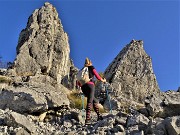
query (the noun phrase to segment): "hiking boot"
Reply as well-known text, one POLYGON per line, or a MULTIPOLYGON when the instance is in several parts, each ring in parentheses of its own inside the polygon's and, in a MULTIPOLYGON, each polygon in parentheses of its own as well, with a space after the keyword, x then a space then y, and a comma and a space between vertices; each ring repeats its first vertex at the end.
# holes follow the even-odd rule
POLYGON ((85 125, 90 125, 91 124, 91 120, 90 119, 86 119, 85 121, 85 125))
POLYGON ((103 120, 103 117, 100 115, 99 114, 97 121, 103 120))

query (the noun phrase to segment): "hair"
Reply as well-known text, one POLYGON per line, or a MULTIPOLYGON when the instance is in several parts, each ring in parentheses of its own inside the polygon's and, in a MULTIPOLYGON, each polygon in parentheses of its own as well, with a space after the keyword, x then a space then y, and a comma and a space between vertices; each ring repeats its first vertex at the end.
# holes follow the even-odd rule
POLYGON ((84 66, 87 66, 85 67, 90 66, 92 65, 92 63, 90 59, 86 57, 84 66))

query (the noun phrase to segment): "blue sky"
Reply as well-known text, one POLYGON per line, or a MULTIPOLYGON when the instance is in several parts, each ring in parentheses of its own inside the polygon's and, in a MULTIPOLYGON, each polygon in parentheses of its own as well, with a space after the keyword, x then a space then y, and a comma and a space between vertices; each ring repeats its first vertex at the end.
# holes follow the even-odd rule
MULTIPOLYGON (((68 33, 71 50, 71 57, 78 68, 82 68, 86 55, 90 58, 98 71, 104 71, 108 64, 112 61, 125 45, 129 43, 133 39, 144 41, 144 48, 147 54, 151 56, 153 64, 153 68, 159 85, 161 90, 177 90, 180 85, 180 39, 179 41, 180 33, 180 18, 179 20, 180 12, 180 2, 177 0, 114 0, 56 0, 52 1, 48 1, 53 4, 57 10, 65 31, 68 33)), ((4 61, 14 61, 16 54, 16 50, 19 34, 24 27, 25 29, 29 17, 35 9, 39 8, 44 4, 45 0, 0 0, 0 56, 2 56, 4 61)))

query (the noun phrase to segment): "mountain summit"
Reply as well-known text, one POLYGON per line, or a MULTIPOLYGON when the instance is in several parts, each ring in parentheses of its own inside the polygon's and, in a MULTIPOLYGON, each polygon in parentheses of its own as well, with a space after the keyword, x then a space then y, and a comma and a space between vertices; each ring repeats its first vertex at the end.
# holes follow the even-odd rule
POLYGON ((144 97, 145 97, 149 94, 155 93, 160 91, 159 88, 158 84, 156 80, 156 77, 153 71, 151 58, 146 53, 143 47, 143 42, 142 40, 136 41, 137 40, 132 40, 129 44, 124 47, 107 68, 105 71, 105 76, 106 78, 112 85, 117 94, 126 97, 127 99, 131 98, 137 101, 143 102, 144 97))
POLYGON ((56 9, 50 3, 46 2, 40 9, 36 9, 30 17, 29 16, 28 22, 26 28, 21 31, 17 47, 17 56, 15 62, 14 61, 15 66, 15 70, 18 75, 25 74, 32 74, 34 75, 40 73, 47 74, 58 81, 59 82, 61 82, 62 78, 66 75, 67 75, 70 69, 71 62, 70 61, 70 50, 67 33, 64 32, 63 27, 57 13, 56 9))

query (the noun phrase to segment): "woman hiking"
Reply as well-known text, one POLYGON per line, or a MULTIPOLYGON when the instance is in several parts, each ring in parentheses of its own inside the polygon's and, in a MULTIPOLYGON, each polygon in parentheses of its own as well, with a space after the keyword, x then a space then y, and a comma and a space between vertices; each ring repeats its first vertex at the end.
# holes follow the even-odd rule
POLYGON ((103 82, 106 82, 106 79, 105 78, 101 78, 92 64, 91 60, 90 60, 87 58, 86 57, 84 67, 88 67, 89 77, 90 80, 86 83, 81 86, 81 85, 79 82, 78 85, 80 86, 83 93, 87 98, 86 114, 86 118, 85 123, 86 125, 91 124, 91 120, 90 115, 92 107, 93 107, 93 108, 96 113, 98 117, 97 121, 98 120, 102 120, 103 119, 99 112, 98 101, 94 96, 95 90, 95 85, 93 81, 94 76, 99 80, 103 82))

